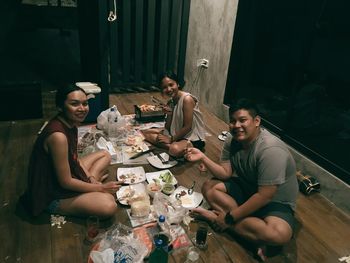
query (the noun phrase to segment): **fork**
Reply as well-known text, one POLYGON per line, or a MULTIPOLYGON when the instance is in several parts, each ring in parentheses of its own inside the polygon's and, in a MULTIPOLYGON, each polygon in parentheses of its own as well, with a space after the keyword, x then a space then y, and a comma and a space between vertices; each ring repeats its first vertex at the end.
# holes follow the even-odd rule
POLYGON ((167 164, 170 162, 166 160, 161 156, 162 155, 158 153, 157 156, 160 160, 162 163, 163 164, 167 164))

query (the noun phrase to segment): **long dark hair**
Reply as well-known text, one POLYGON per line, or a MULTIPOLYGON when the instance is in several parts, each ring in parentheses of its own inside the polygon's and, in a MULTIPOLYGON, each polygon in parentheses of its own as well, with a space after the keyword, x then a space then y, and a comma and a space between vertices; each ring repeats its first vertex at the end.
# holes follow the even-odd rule
POLYGON ((55 101, 56 105, 56 107, 63 109, 64 102, 66 99, 68 94, 75 91, 81 91, 86 95, 87 95, 85 91, 80 87, 74 84, 69 84, 63 86, 57 90, 55 101))

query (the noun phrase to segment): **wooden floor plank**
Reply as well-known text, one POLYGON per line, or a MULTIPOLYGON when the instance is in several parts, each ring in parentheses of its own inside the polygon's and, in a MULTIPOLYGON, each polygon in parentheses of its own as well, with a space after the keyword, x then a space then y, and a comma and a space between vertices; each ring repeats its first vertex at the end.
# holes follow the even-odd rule
MULTIPOLYGON (((46 214, 34 219, 27 216, 21 207, 17 207, 17 200, 26 187, 27 166, 32 146, 38 130, 46 119, 54 114, 54 92, 44 91, 43 96, 43 102, 48 105, 44 106, 44 118, 40 119, 11 122, 0 122, 0 181, 0 262, 37 262, 41 263, 66 262, 87 262, 90 246, 84 243, 85 227, 84 221, 66 218, 68 222, 59 229, 50 225, 50 217, 46 214)), ((307 197, 300 194, 297 203, 296 217, 297 221, 297 230, 292 241, 284 247, 282 254, 270 259, 266 262, 305 263, 313 262, 328 263, 338 262, 338 258, 350 254, 350 222, 349 215, 341 211, 321 195, 317 194, 307 197)), ((246 263, 257 262, 241 245, 237 240, 227 235, 213 232, 208 239, 210 250, 204 251, 201 255, 200 262, 225 262, 246 263)), ((206 154, 215 161, 219 160, 222 143, 217 137, 223 130, 227 130, 228 126, 204 108, 202 109, 208 134, 207 141, 206 154)), ((171 170, 181 185, 189 186, 196 179, 195 191, 200 191, 201 185, 212 176, 209 172, 200 174, 197 164, 185 162, 171 170)), ((110 95, 110 104, 116 104, 122 114, 134 114, 134 104, 150 103, 151 95, 160 96, 159 92, 110 95)), ((112 221, 130 225, 128 218, 124 210, 112 221)), ((170 256, 169 262, 183 262, 186 257, 186 250, 176 252, 183 256, 170 256)), ((116 171, 116 166, 111 166, 110 175, 115 177, 116 171)), ((149 167, 146 171, 155 171, 155 168, 149 167)))

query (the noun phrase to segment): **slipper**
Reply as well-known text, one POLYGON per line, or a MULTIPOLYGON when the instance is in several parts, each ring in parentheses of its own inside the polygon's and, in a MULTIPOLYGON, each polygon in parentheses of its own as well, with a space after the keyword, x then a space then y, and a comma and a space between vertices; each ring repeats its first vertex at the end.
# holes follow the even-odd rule
POLYGON ((225 141, 227 137, 227 136, 220 134, 219 136, 218 134, 218 139, 221 141, 225 141))

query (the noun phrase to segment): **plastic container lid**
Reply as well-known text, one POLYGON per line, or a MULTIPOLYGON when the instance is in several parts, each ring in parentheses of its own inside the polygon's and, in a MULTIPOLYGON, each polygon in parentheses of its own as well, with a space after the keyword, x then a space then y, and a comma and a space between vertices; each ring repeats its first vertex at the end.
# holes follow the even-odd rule
POLYGON ((97 94, 101 92, 101 88, 95 83, 87 82, 76 82, 75 85, 83 89, 86 93, 91 94, 97 94))

